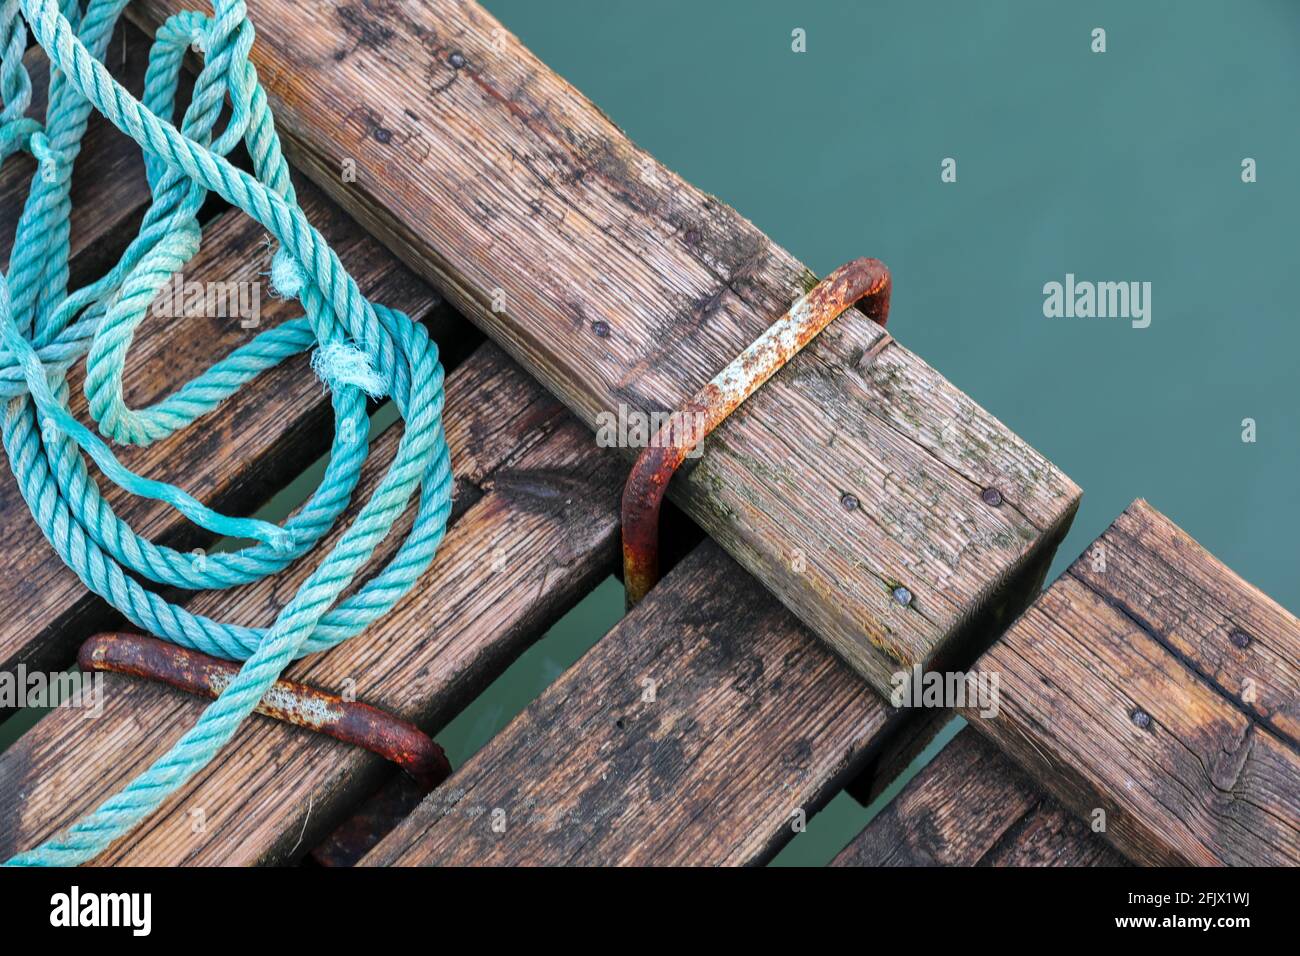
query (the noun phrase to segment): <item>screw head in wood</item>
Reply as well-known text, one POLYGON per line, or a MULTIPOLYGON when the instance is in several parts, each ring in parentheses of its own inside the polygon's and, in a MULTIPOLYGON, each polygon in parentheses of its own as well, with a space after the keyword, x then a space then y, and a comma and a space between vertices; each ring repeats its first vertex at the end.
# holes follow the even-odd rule
POLYGON ((1132 722, 1138 727, 1142 729, 1146 729, 1150 727, 1152 720, 1149 714, 1142 709, 1138 708, 1133 710, 1131 717, 1132 722))
POLYGON ((860 503, 856 496, 846 492, 841 495, 840 502, 841 506, 847 511, 854 511, 859 507, 860 503))
POLYGON ((448 58, 451 66, 456 69, 461 69, 466 65, 466 61, 462 54, 458 52, 452 52, 448 58))
POLYGON ((907 587, 900 585, 893 589, 892 594, 893 601, 901 606, 909 606, 913 599, 913 594, 907 587))
POLYGON ((603 320, 595 320, 591 326, 593 333, 599 337, 604 338, 608 338, 611 331, 609 324, 603 320))
POLYGON ((1241 629, 1234 629, 1229 636, 1230 642, 1236 647, 1240 649, 1244 649, 1248 647, 1252 640, 1250 635, 1241 629))
POLYGON ((991 487, 987 487, 981 493, 981 498, 984 503, 992 507, 999 507, 1003 502, 1003 498, 1001 493, 997 488, 991 487))

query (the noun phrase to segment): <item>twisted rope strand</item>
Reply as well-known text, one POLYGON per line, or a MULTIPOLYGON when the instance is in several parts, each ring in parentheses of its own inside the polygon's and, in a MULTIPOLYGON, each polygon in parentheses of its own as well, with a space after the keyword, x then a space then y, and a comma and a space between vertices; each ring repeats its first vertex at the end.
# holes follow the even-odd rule
POLYGON ((149 54, 143 97, 137 101, 109 73, 101 61, 126 0, 14 0, 0 0, 0 163, 15 152, 28 151, 39 163, 17 229, 8 271, 0 275, 0 435, 19 489, 48 541, 83 583, 143 630, 186 647, 244 662, 238 675, 173 747, 123 789, 62 834, 8 861, 9 865, 73 865, 89 860, 126 833, 214 758, 289 662, 352 637, 391 608, 429 566, 445 531, 451 505, 451 462, 442 427, 443 371, 426 330, 401 312, 369 302, 297 202, 267 99, 248 56, 255 37, 243 0, 214 0, 212 16, 186 10, 160 26, 149 54), (319 488, 282 526, 217 513, 173 485, 138 476, 119 462, 106 441, 147 445, 188 426, 268 369, 315 346, 313 367, 329 388, 336 423, 330 459, 319 488), (123 384, 127 353, 159 290, 189 263, 201 245, 198 211, 213 191, 266 227, 276 243, 271 279, 278 292, 301 303, 305 315, 263 332, 163 399, 139 410, 126 406, 123 384), (143 148, 151 201, 138 234, 106 275, 69 294, 70 174, 92 109, 100 112, 143 148), (149 589, 141 581, 193 590, 234 587, 277 573, 313 548, 348 507, 368 451, 367 397, 390 396, 406 424, 395 459, 359 514, 269 627, 254 627, 197 616, 149 589), (240 550, 195 559, 139 536, 105 501, 86 462, 87 455, 105 478, 130 493, 160 500, 212 533, 256 542, 240 550), (342 595, 408 506, 419 488, 414 524, 385 567, 346 599, 342 595), (23 61, 28 26, 52 63, 45 123, 27 116, 33 89, 23 61), (203 64, 179 129, 172 124, 183 54, 192 43, 203 51, 203 64), (66 372, 85 355, 85 397, 101 438, 71 415, 66 372), (242 142, 253 160, 251 175, 232 165, 225 157, 242 142), (230 119, 215 137, 213 128, 227 105, 230 119))

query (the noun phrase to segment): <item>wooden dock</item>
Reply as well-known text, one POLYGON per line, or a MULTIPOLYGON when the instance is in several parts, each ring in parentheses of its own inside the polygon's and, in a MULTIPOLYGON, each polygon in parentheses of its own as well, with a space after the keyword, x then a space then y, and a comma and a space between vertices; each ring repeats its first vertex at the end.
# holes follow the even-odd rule
MULTIPOLYGON (((937 714, 888 704, 894 676, 915 666, 999 674, 1000 709, 961 732, 837 858, 836 865, 1245 864, 1300 863, 1300 621, 1231 573, 1150 506, 1138 501, 1041 595, 1046 569, 1077 508, 1080 490, 1058 469, 862 314, 849 310, 708 439, 704 458, 674 481, 669 496, 706 534, 645 599, 501 733, 421 802, 376 755, 266 718, 251 718, 219 758, 96 863, 283 864, 315 859, 372 864, 761 864, 773 856, 836 793, 877 794, 929 738, 937 714), (391 801, 366 839, 337 834, 379 800, 391 801)), ((618 567, 619 497, 630 460, 591 436, 601 412, 674 410, 817 280, 808 270, 737 213, 663 168, 474 2, 301 3, 249 0, 258 38, 252 54, 276 112, 303 206, 367 295, 426 322, 448 366, 445 418, 457 489, 447 536, 422 583, 359 637, 291 666, 286 677, 358 696, 436 734, 569 608, 618 567)), ((0 756, 0 855, 7 857, 54 835, 134 777, 192 725, 204 702, 160 685, 108 674, 102 716, 56 708, 0 756)), ((257 508, 327 449, 329 401, 303 355, 260 377, 196 426, 149 447, 122 449, 123 463, 234 514, 257 508)), ((7 472, 0 481, 0 528, 12 569, 0 585, 0 670, 67 668, 86 637, 122 623, 48 549, 7 472)), ((74 183, 74 279, 94 276, 122 251, 150 198, 137 148, 95 116, 74 183)), ((167 393, 255 334, 298 313, 263 285, 259 328, 205 315, 150 317, 127 358, 128 403, 140 405, 167 393)), ((214 200, 188 280, 263 282, 270 260, 259 226, 214 200)), ((189 598, 190 611, 265 624, 315 566, 311 556, 268 581, 189 598)), ((109 67, 138 93, 153 25, 188 2, 144 0, 110 47, 109 67)), ((172 510, 107 488, 106 499, 148 536, 186 550, 212 544, 172 510)), ((34 164, 11 161, 0 176, 0 236, 11 237, 34 164)), ((394 425, 375 438, 355 502, 380 479, 401 435, 394 425)), ((45 59, 35 50, 30 63, 39 101, 45 87, 45 59)))

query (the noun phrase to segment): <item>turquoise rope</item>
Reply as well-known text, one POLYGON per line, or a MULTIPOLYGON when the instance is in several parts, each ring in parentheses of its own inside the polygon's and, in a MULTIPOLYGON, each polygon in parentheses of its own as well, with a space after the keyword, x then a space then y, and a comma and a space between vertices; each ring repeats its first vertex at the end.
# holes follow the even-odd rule
POLYGON ((267 100, 248 55, 255 35, 242 0, 214 0, 212 16, 182 11, 161 26, 150 51, 143 98, 137 101, 111 77, 102 59, 125 0, 0 0, 0 161, 27 150, 39 163, 17 230, 8 272, 0 275, 0 400, 4 400, 3 443, 20 490, 48 541, 83 583, 141 629, 185 647, 244 662, 237 676, 174 747, 117 794, 56 838, 7 862, 11 865, 72 865, 89 860, 132 828, 213 759, 289 662, 352 637, 391 608, 429 566, 444 533, 451 505, 451 464, 442 428, 443 371, 424 327, 397 311, 368 301, 297 203, 267 100), (313 366, 329 388, 335 419, 332 453, 324 477, 309 501, 281 526, 217 513, 174 486, 137 476, 118 461, 105 440, 148 445, 196 421, 262 372, 315 346, 313 366), (142 410, 124 404, 122 378, 127 351, 157 292, 200 248, 198 212, 213 191, 263 225, 278 244, 270 275, 278 293, 299 300, 306 314, 257 336, 168 397, 142 410), (138 233, 108 274, 69 294, 70 173, 93 108, 142 146, 152 201, 138 233), (367 450, 366 397, 390 396, 405 422, 396 458, 356 518, 268 629, 216 621, 171 604, 140 581, 194 590, 229 588, 277 573, 313 548, 342 514, 355 490, 367 450), (110 481, 133 494, 163 501, 213 534, 252 540, 250 547, 199 559, 141 538, 105 502, 84 456, 110 481), (354 594, 340 598, 419 488, 415 522, 389 563, 354 594), (26 116, 33 90, 22 60, 29 28, 52 62, 49 102, 44 125, 26 116), (179 130, 171 123, 184 52, 198 43, 205 59, 179 130), (67 370, 86 355, 85 396, 101 437, 70 415, 67 370), (241 141, 252 159, 251 175, 225 159, 241 141), (231 118, 217 136, 212 131, 225 105, 231 118))

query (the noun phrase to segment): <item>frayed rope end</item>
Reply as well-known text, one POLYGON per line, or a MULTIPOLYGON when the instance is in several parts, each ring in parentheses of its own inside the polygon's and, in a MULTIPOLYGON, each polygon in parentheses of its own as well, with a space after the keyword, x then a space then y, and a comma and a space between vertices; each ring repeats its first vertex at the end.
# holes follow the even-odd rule
POLYGON ((282 247, 272 257, 270 276, 274 292, 282 298, 299 298, 306 281, 302 269, 296 260, 282 247))
POLYGON ((312 354, 311 363, 313 370, 326 386, 333 391, 343 385, 351 385, 360 389, 373 399, 383 398, 387 392, 385 382, 375 370, 369 357, 354 346, 336 340, 325 345, 312 354))

